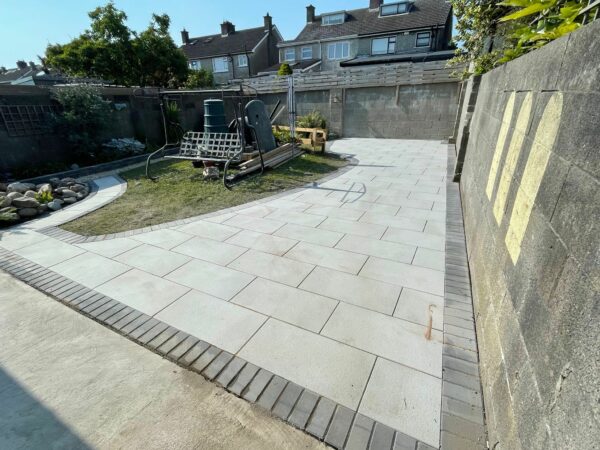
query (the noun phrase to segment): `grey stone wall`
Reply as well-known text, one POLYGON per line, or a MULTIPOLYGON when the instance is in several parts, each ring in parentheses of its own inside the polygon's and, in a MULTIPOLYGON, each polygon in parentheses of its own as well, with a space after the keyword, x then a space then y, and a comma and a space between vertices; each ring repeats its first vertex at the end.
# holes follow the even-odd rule
POLYGON ((424 85, 407 85, 392 87, 379 87, 347 89, 345 93, 345 99, 343 107, 343 137, 368 137, 422 139, 446 139, 452 134, 458 99, 458 83, 440 83, 424 85))
POLYGON ((487 73, 482 77, 472 121, 461 182, 469 261, 472 280, 490 449, 597 449, 600 438, 600 267, 600 52, 590 50, 597 48, 600 25, 597 21, 540 49, 487 73))

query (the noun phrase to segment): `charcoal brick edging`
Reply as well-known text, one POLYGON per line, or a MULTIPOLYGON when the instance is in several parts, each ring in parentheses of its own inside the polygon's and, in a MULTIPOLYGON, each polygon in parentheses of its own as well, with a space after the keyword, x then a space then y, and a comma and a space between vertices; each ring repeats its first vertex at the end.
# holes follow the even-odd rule
POLYGON ((467 255, 459 184, 453 182, 454 167, 456 159, 454 145, 450 144, 448 148, 446 194, 445 284, 444 303, 444 319, 442 363, 442 393, 440 443, 442 450, 481 450, 488 449, 481 381, 479 371, 479 361, 469 269, 467 255))
POLYGON ((124 304, 97 292, 7 250, 0 248, 0 269, 60 302, 183 368, 193 371, 214 382, 236 396, 255 404, 280 419, 337 449, 369 450, 435 450, 432 447, 318 394, 270 372, 124 304))
MULTIPOLYGON (((93 236, 85 236, 63 230, 60 226, 52 226, 38 230, 41 233, 62 241, 73 244, 77 244, 101 241, 105 240, 129 237, 147 232, 179 226, 229 213, 233 213, 253 206, 257 206, 275 200, 279 199, 306 189, 314 188, 316 184, 321 184, 339 177, 345 174, 359 164, 358 160, 352 156, 349 156, 347 165, 318 180, 299 187, 281 192, 277 194, 266 197, 246 203, 204 214, 137 229, 103 235, 93 236)), ((124 194, 127 188, 127 182, 118 175, 112 175, 120 181, 121 191, 112 201, 124 194)), ((101 205, 96 208, 83 212, 75 218, 82 217, 105 205, 101 205)), ((90 180, 94 190, 98 191, 98 185, 90 180)))

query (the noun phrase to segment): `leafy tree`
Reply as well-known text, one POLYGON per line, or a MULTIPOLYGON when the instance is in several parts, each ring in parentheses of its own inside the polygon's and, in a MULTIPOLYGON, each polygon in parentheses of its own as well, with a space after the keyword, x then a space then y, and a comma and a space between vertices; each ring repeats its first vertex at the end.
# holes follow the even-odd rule
POLYGON ((189 89, 206 88, 214 86, 214 77, 212 71, 202 68, 198 70, 191 70, 185 83, 185 87, 189 89))
POLYGON ((177 86, 186 80, 188 70, 185 56, 177 47, 168 32, 170 21, 168 15, 153 15, 149 27, 139 34, 129 29, 126 25, 127 16, 110 2, 106 5, 95 9, 88 14, 91 20, 90 28, 67 44, 48 45, 44 59, 45 64, 72 76, 98 78, 110 81, 120 85, 159 86, 177 86))
POLYGON ((293 71, 288 63, 282 63, 278 71, 278 75, 281 76, 293 75, 293 71))
POLYGON ((84 162, 91 159, 100 148, 100 140, 101 134, 109 124, 111 112, 109 102, 103 99, 101 94, 97 88, 90 86, 80 85, 61 88, 53 92, 53 97, 61 105, 61 112, 54 115, 54 122, 55 130, 65 141, 73 153, 74 160, 78 162, 84 162))
MULTIPOLYGON (((472 64, 472 73, 482 74, 500 64, 509 61, 573 31, 581 26, 583 17, 581 13, 587 2, 583 0, 506 0, 501 2, 496 0, 451 0, 457 20, 456 27, 457 35, 455 40, 462 44, 462 48, 457 49, 457 55, 450 63, 472 64)), ((470 75, 469 67, 464 71, 463 76, 470 75)))

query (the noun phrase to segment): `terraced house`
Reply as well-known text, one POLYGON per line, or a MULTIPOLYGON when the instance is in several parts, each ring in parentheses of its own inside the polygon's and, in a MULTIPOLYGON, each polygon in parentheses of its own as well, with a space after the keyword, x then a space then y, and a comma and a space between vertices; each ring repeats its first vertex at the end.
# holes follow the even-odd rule
POLYGON ((450 4, 443 0, 408 0, 385 2, 381 0, 370 0, 367 8, 353 10, 329 12, 317 15, 314 6, 310 5, 306 8, 306 26, 294 40, 282 42, 278 45, 280 62, 287 62, 296 70, 306 71, 333 70, 342 67, 409 61, 427 61, 450 58, 453 53, 451 46, 452 18, 452 9, 450 4))
POLYGON ((264 18, 264 26, 237 31, 233 23, 226 21, 221 24, 221 33, 207 36, 195 37, 190 38, 188 31, 181 30, 182 44, 181 48, 187 57, 190 68, 198 70, 202 68, 212 71, 216 83, 225 83, 231 79, 248 78, 264 70, 278 61, 278 53, 277 44, 284 40, 273 22, 271 17, 268 13, 264 18))

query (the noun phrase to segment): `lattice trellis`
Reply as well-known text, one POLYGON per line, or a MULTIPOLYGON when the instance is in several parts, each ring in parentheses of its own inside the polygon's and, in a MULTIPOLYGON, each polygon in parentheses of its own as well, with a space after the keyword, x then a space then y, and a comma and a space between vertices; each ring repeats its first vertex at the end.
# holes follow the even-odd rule
POLYGON ((58 107, 53 105, 0 105, 0 115, 9 136, 26 136, 43 134, 49 132, 49 119, 52 113, 58 112, 58 107))
POLYGON ((239 160, 241 158, 240 139, 237 133, 215 133, 193 132, 186 132, 182 140, 179 154, 175 157, 186 159, 195 159, 207 161, 226 161, 231 158, 239 160))

